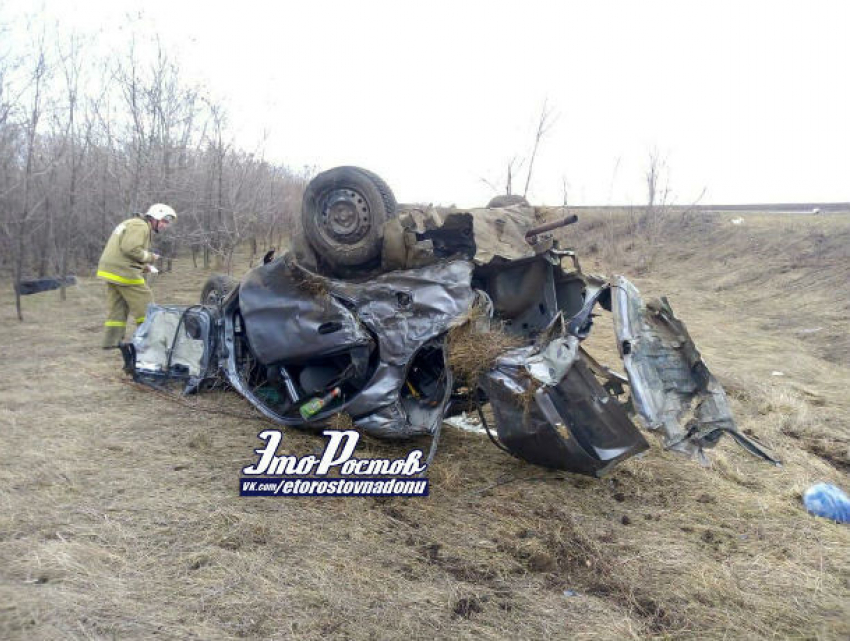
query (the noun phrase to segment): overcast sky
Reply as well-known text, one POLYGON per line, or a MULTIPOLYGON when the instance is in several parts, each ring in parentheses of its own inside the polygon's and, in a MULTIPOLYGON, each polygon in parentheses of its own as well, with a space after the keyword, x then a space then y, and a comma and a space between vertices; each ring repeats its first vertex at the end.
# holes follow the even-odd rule
POLYGON ((538 153, 528 198, 534 202, 559 203, 566 180, 570 204, 644 203, 644 172, 653 149, 666 161, 673 201, 689 204, 705 189, 704 203, 850 201, 850 2, 662 1, 621 2, 449 1, 312 1, 80 0, 72 2, 5 0, 5 12, 13 16, 43 6, 43 15, 120 45, 127 13, 137 14, 161 36, 193 79, 200 79, 229 105, 230 119, 243 146, 253 147, 267 130, 267 156, 294 166, 314 165, 322 169, 342 164, 366 166, 385 178, 401 201, 429 201, 470 206, 483 204, 495 193, 484 181, 501 184, 510 158, 527 159, 514 185, 521 193, 541 106, 546 100, 556 118, 538 153))

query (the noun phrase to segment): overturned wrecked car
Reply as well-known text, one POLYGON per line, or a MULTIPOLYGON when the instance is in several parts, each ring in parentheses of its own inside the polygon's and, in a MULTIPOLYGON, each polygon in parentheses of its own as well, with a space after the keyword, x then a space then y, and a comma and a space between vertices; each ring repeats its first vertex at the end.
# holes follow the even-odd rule
POLYGON ((220 275, 209 280, 196 306, 152 306, 131 342, 122 346, 126 369, 139 381, 154 385, 177 381, 190 393, 222 379, 268 418, 281 425, 325 428, 333 415, 346 414, 357 428, 383 439, 433 435, 432 458, 443 422, 453 412, 476 409, 492 441, 510 454, 542 466, 598 476, 649 447, 640 428, 661 433, 666 447, 701 457, 725 432, 756 455, 776 462, 757 442, 737 431, 723 389, 709 371, 684 326, 665 299, 644 303, 635 287, 621 275, 610 280, 584 273, 574 252, 560 248, 551 231, 576 221, 574 216, 541 225, 538 211, 519 198, 474 210, 397 205, 391 189, 374 173, 355 167, 339 167, 317 175, 308 186, 292 251, 249 271, 239 283, 220 275), (613 313, 617 346, 624 362, 625 375, 604 368, 583 349, 598 305, 613 313))

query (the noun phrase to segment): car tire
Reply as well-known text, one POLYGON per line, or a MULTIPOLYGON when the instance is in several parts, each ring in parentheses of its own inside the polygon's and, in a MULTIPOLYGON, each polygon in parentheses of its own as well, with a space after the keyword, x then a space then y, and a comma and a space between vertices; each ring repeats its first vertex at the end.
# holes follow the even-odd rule
POLYGON ((380 258, 384 222, 396 215, 396 201, 391 189, 382 179, 372 172, 358 167, 344 166, 322 172, 311 180, 304 193, 301 220, 305 239, 321 259, 333 268, 345 269, 366 267, 380 258))
POLYGON ((529 206, 529 204, 525 197, 518 195, 500 195, 491 199, 487 205, 487 208, 499 208, 517 205, 529 206))
POLYGON ((230 292, 238 285, 239 281, 231 276, 224 274, 213 274, 206 282, 202 290, 199 302, 203 305, 218 306, 222 303, 230 292))

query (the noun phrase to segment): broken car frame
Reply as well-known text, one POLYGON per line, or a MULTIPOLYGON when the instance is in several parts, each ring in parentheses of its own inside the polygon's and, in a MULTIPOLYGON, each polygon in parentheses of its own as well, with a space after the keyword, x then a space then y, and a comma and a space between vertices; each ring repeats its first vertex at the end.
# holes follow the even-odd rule
POLYGON ((525 204, 467 210, 421 206, 397 206, 389 187, 372 172, 344 166, 318 175, 307 188, 301 220, 305 230, 294 239, 292 252, 250 270, 238 284, 218 276, 210 280, 199 306, 152 306, 131 342, 122 346, 126 367, 137 380, 155 385, 176 379, 192 392, 221 377, 269 419, 284 426, 325 428, 333 414, 348 413, 357 429, 384 439, 433 435, 432 459, 444 418, 460 408, 477 408, 491 440, 507 452, 537 465, 598 477, 649 446, 638 427, 661 432, 667 448, 701 457, 725 432, 758 456, 776 462, 757 442, 737 431, 723 389, 710 372, 684 326, 665 299, 644 303, 635 287, 621 275, 609 280, 583 273, 574 252, 560 248, 550 231, 577 221, 575 216, 533 227, 535 210, 525 204), (613 312, 617 344, 625 366, 625 376, 602 367, 581 347, 592 326, 596 304, 613 312), (451 349, 462 329, 464 341, 491 341, 496 336, 505 337, 504 348, 480 366, 474 380, 455 380, 451 349), (480 407, 488 402, 493 420, 491 426, 480 407))

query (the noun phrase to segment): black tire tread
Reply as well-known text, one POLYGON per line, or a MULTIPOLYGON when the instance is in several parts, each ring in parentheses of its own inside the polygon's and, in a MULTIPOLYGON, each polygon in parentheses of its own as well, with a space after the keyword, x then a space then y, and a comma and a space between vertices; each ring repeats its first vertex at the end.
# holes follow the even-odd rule
POLYGON ((341 244, 326 252, 322 250, 322 245, 328 242, 318 239, 313 222, 316 212, 308 210, 309 204, 307 199, 310 195, 312 181, 308 186, 302 206, 301 222, 303 235, 316 254, 328 263, 344 270, 361 266, 374 261, 379 256, 383 223, 396 215, 397 204, 393 192, 381 178, 372 172, 363 168, 354 166, 342 166, 323 172, 313 180, 330 172, 339 171, 359 175, 361 180, 369 183, 380 198, 384 210, 383 215, 373 220, 374 230, 373 240, 369 245, 361 244, 346 246, 341 244))
POLYGON ((388 184, 379 176, 375 173, 367 169, 353 166, 351 168, 357 170, 368 177, 373 182, 380 193, 385 205, 387 221, 397 216, 397 203, 394 194, 388 184))

